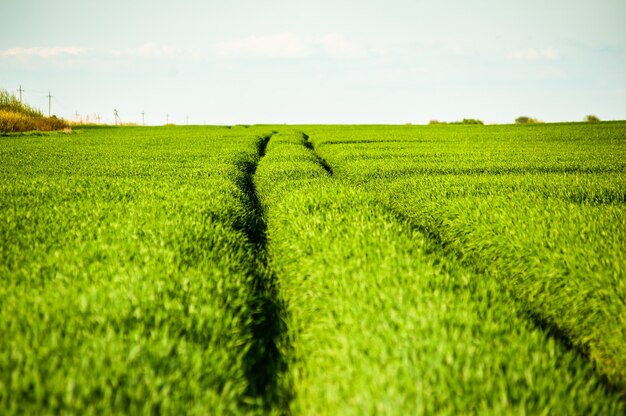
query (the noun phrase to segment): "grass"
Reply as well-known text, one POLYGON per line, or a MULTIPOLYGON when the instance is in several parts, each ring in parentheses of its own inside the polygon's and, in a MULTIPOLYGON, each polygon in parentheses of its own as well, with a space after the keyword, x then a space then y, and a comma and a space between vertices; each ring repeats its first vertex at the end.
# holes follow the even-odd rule
POLYGON ((625 124, 621 122, 521 125, 517 126, 282 126, 85 128, 73 135, 0 137, 0 368, 0 414, 114 414, 120 413, 209 414, 623 414, 625 410, 626 292, 624 280, 625 124))
POLYGON ((1 140, 0 155, 3 166, 0 195, 1 286, 0 291, 0 408, 4 414, 49 413, 197 413, 238 413, 260 407, 260 398, 248 395, 250 358, 254 298, 253 281, 256 271, 256 255, 246 231, 251 215, 249 198, 243 187, 250 164, 256 163, 262 131, 242 132, 217 129, 179 130, 175 136, 165 129, 98 129, 90 133, 56 137, 53 141, 35 137, 1 140))
MULTIPOLYGON (((405 140, 385 143, 385 136, 397 140, 399 135, 382 132, 379 144, 341 144, 342 135, 323 133, 312 137, 321 153, 347 181, 366 186, 381 197, 381 201, 435 237, 449 251, 473 268, 485 273, 502 283, 543 325, 547 325, 590 358, 601 374, 621 389, 626 388, 626 304, 626 288, 623 284, 624 256, 626 249, 626 235, 619 219, 624 216, 626 168, 622 155, 626 149, 626 137, 623 123, 608 123, 599 128, 582 124, 538 126, 531 131, 518 127, 490 127, 480 132, 459 129, 445 136, 436 137, 423 129, 407 130, 405 140)), ((353 131, 344 132, 346 142, 364 132, 353 131)))

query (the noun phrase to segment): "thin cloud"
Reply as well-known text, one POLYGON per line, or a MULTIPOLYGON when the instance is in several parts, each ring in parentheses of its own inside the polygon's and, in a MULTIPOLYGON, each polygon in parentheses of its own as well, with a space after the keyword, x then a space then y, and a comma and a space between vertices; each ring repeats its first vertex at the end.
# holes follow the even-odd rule
POLYGON ((124 57, 156 58, 173 58, 179 55, 180 51, 175 46, 148 42, 138 47, 118 49, 111 50, 111 55, 115 56, 124 57))
POLYGON ((68 47, 33 47, 27 48, 19 47, 7 49, 0 52, 0 57, 30 57, 47 58, 64 55, 72 55, 74 56, 83 54, 88 51, 88 49, 74 46, 68 47))
POLYGON ((253 36, 221 42, 216 45, 216 49, 219 55, 229 57, 249 57, 272 58, 303 58, 309 56, 312 52, 301 37, 290 33, 280 33, 275 35, 253 36))
POLYGON ((315 37, 305 37, 287 32, 271 35, 257 35, 220 42, 213 47, 218 56, 236 58, 300 59, 316 56, 325 56, 335 58, 358 58, 365 57, 375 52, 380 54, 380 51, 375 51, 366 45, 356 42, 337 32, 333 32, 315 37))
POLYGON ((358 58, 367 56, 369 52, 366 46, 348 39, 347 37, 340 33, 330 33, 321 37, 317 42, 321 47, 324 53, 331 56, 341 58, 358 58))
POLYGON ((558 60, 560 57, 558 50, 554 48, 529 48, 527 49, 515 51, 509 54, 508 57, 515 60, 534 61, 541 61, 558 60))

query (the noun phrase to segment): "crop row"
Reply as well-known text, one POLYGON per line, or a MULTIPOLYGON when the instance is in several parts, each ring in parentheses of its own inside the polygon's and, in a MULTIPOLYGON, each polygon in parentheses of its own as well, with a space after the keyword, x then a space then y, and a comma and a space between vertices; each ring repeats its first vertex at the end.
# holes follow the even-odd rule
MULTIPOLYGON (((380 203, 380 195, 328 174, 302 135, 296 132, 285 132, 271 137, 266 156, 259 163, 255 179, 267 220, 270 264, 278 280, 281 297, 286 302, 287 338, 283 352, 288 358, 288 371, 284 378, 293 386, 291 410, 294 414, 353 414, 566 413, 615 413, 623 411, 619 397, 607 392, 587 361, 563 345, 528 318, 523 307, 494 279, 463 264, 434 241, 380 203)), ((342 166, 328 160, 333 170, 342 166)))
POLYGON ((256 255, 246 230, 254 214, 243 184, 257 160, 263 130, 216 129, 120 129, 94 130, 68 136, 6 138, 0 142, 0 278, 0 414, 74 413, 78 414, 137 413, 237 413, 254 409, 260 399, 250 394, 251 372, 252 319, 256 303, 253 279, 258 272, 256 255))
POLYGON ((623 123, 608 123, 601 128, 579 125, 481 128, 463 127, 438 130, 439 140, 434 140, 429 129, 407 129, 403 141, 387 142, 386 131, 369 128, 311 134, 322 157, 328 160, 339 178, 379 195, 379 200, 420 229, 430 234, 450 253, 463 260, 464 264, 493 278, 509 289, 540 325, 545 326, 589 357, 600 372, 622 391, 626 386, 626 285, 624 279, 626 243, 626 230, 623 226, 626 197, 626 135, 623 123), (355 158, 355 151, 367 159, 355 158))

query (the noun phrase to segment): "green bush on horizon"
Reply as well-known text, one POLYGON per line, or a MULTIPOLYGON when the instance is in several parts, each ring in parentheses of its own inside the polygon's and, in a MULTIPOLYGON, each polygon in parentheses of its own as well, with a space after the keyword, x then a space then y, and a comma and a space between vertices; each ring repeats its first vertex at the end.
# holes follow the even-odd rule
POLYGON ((525 116, 521 116, 515 119, 515 124, 533 124, 544 123, 538 119, 531 117, 525 116))
POLYGON ((457 125, 461 124, 466 125, 484 125, 483 121, 479 119, 464 118, 460 121, 447 122, 443 121, 443 122, 436 120, 430 120, 428 124, 430 125, 447 124, 457 125))

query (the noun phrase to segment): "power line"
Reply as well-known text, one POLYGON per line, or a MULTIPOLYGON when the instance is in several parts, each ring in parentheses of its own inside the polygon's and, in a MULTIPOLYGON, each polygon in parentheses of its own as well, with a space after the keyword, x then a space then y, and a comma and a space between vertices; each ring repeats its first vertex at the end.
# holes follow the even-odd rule
POLYGON ((22 88, 20 84, 18 91, 17 89, 18 92, 19 90, 20 99, 20 103, 23 104, 23 92, 25 92, 22 88))
POLYGON ((51 117, 51 100, 53 96, 52 97, 50 91, 47 97, 48 99, 48 117, 51 117))

